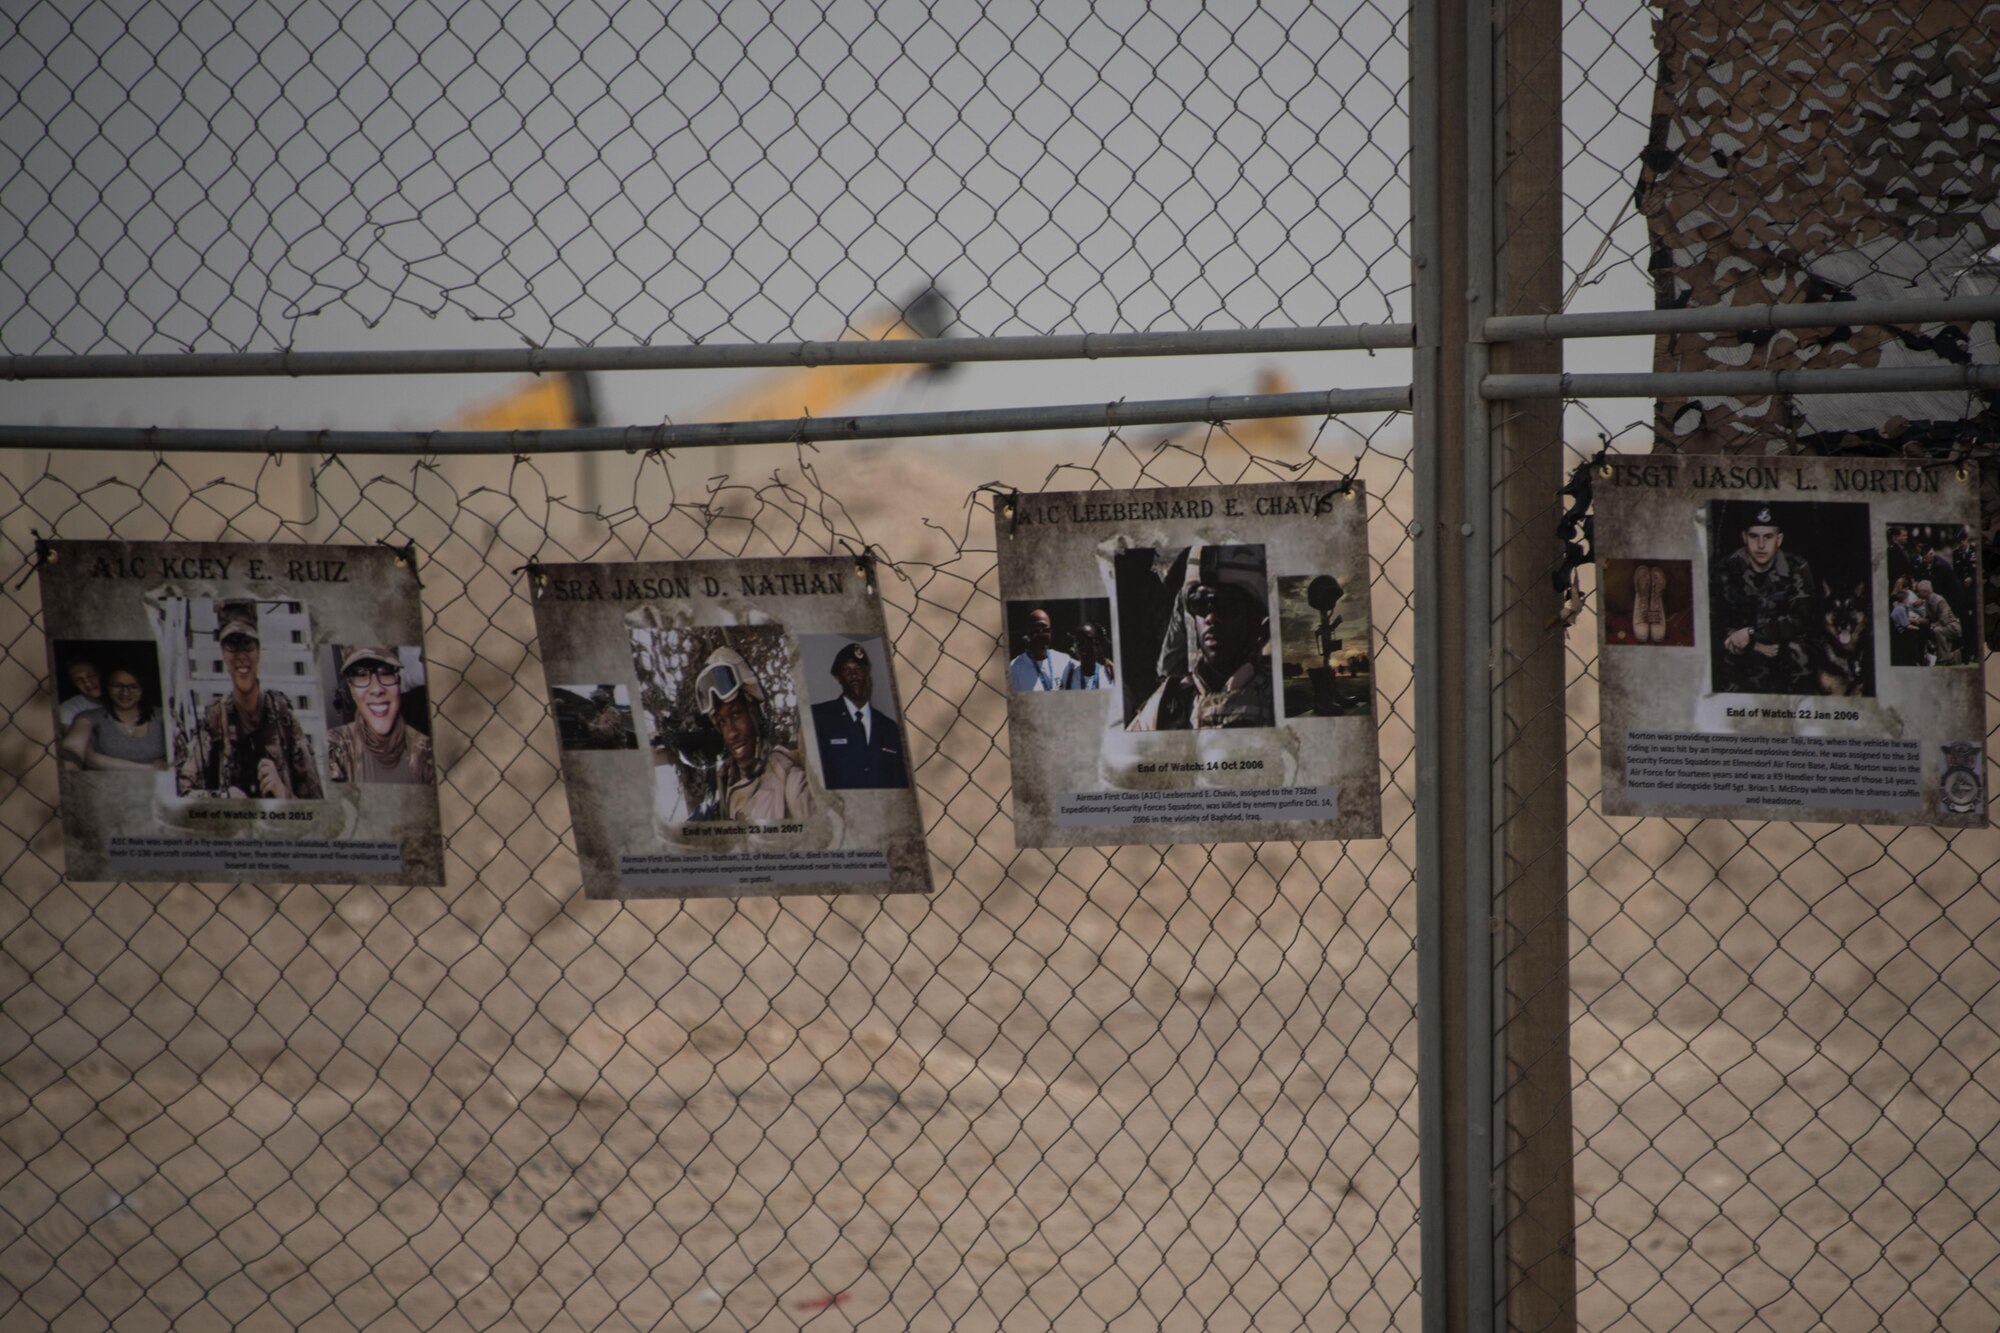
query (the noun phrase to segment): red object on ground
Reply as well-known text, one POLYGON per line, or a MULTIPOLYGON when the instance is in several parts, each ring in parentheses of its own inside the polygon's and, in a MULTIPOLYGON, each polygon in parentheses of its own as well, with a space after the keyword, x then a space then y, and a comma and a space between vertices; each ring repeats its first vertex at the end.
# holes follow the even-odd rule
POLYGON ((842 1291, 809 1298, 798 1302, 794 1308, 801 1310, 818 1310, 831 1308, 846 1302, 851 1297, 848 1292, 842 1291))

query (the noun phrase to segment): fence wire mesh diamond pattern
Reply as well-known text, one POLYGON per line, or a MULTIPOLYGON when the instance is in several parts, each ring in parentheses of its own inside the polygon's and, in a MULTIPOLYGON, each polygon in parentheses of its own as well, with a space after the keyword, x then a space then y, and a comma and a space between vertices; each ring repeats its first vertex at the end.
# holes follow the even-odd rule
MULTIPOLYGON (((1599 783, 1596 607, 1588 569, 1583 613, 1569 629, 1570 949, 1579 1326, 1593 1330, 1988 1329, 2000 1322, 2000 1188, 1983 1151, 2000 1119, 1991 1055, 2000 1026, 1991 1004, 2000 841, 1992 832, 1610 818, 1593 809, 1599 783)), ((2000 176, 1993 169, 1996 7, 1976 0, 1925 4, 1564 5, 1564 306, 1573 310, 1989 294, 1999 291, 1991 252, 2000 235, 2000 176)), ((1570 444, 1619 452, 1990 453, 1996 435, 1991 394, 1730 397, 1719 393, 1659 403, 1571 403, 1570 444)), ((1948 365, 1994 359, 1991 324, 1909 325, 1682 335, 1625 342, 1622 366, 1666 371, 1948 365)), ((1605 344, 1571 342, 1571 370, 1605 344)), ((1536 1051, 1509 1048, 1510 1068, 1532 1065, 1536 1051)))
MULTIPOLYGON (((1965 830, 1606 817, 1593 808, 1599 787, 1596 597, 1587 566, 1585 612, 1569 630, 1570 922, 1580 1326, 1591 1330, 1992 1328, 2000 1319, 2000 1178, 1983 1150, 2000 1122, 1995 928, 2000 921, 2000 832, 1965 830)), ((1636 430, 1614 444, 1644 450, 1649 436, 1636 430)), ((1985 673, 1989 716, 1994 716, 1995 671, 1985 673)))
MULTIPOLYGON (((415 542, 420 550, 448 856, 445 890, 67 883, 61 876, 48 686, 35 582, 8 580, 0 644, 0 1322, 10 1328, 1039 1329, 1311 1329, 1416 1327, 1416 1104, 1408 475, 1401 450, 1353 436, 1341 467, 1309 460, 1304 475, 1339 476, 1358 447, 1373 509, 1387 842, 1015 852, 1011 839, 997 586, 984 513, 892 537, 882 580, 939 889, 932 897, 598 903, 581 899, 521 566, 527 560, 823 553, 881 535, 867 504, 919 490, 951 514, 967 490, 896 457, 854 455, 845 506, 806 457, 765 482, 677 490, 660 458, 615 457, 629 501, 605 513, 575 507, 562 461, 393 465, 291 459, 220 477, 207 460, 26 464, 9 474, 0 521, 19 563, 44 536, 415 542)), ((1112 441, 1055 485, 1180 484, 1292 476, 1211 427, 1180 443, 1112 441)))
POLYGON ((1221 11, 1196 4, 916 4, 892 0, 734 5, 434 3, 77 6, 39 0, 0 14, 1 348, 12 353, 269 349, 391 322, 436 336, 417 315, 493 322, 536 345, 880 336, 879 316, 935 283, 957 303, 956 333, 997 334, 1376 322, 1408 317, 1406 16, 1398 4, 1358 3, 1338 11, 1294 0, 1221 11))

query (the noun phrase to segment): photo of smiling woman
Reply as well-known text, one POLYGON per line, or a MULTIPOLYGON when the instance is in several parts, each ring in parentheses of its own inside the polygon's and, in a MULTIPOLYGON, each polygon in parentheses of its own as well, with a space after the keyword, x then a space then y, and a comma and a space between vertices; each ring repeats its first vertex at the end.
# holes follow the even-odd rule
POLYGON ((435 778, 432 741, 423 728, 422 712, 409 691, 422 686, 420 649, 389 646, 338 646, 333 649, 337 662, 328 717, 349 719, 327 730, 328 777, 335 783, 433 784, 435 778))
POLYGON ((166 735, 157 692, 157 669, 152 663, 136 661, 109 663, 103 673, 104 705, 79 714, 61 737, 61 748, 65 761, 89 771, 164 770, 167 766, 166 735))

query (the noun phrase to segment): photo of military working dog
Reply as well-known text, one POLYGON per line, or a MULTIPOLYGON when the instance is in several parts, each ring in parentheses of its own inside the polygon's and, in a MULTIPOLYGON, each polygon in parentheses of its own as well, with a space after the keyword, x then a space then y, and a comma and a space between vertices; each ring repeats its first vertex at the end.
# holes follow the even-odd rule
POLYGON ((1876 618, 1872 607, 1868 506, 1860 503, 1755 501, 1709 502, 1709 643, 1713 692, 1730 693, 1872 697, 1876 692, 1873 666, 1876 618))

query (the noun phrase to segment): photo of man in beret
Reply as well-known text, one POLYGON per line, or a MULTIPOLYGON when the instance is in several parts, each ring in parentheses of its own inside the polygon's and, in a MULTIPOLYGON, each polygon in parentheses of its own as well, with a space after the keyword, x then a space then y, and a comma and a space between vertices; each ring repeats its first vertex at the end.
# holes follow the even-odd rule
POLYGON ((907 764, 898 721, 885 715, 873 700, 872 664, 862 643, 848 641, 835 655, 829 672, 840 685, 840 696, 813 704, 810 710, 819 753, 822 779, 827 790, 901 788, 908 786, 907 764))

